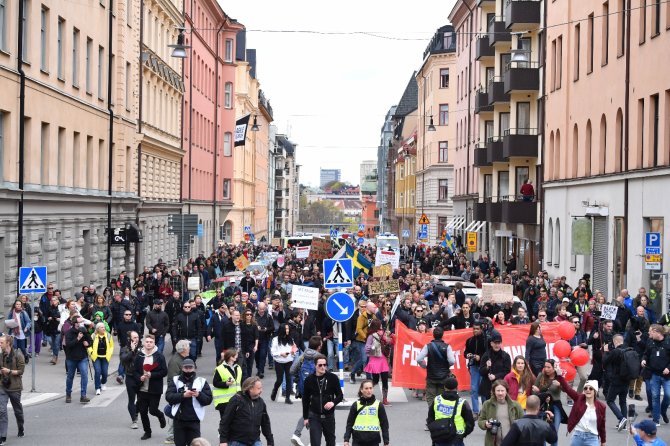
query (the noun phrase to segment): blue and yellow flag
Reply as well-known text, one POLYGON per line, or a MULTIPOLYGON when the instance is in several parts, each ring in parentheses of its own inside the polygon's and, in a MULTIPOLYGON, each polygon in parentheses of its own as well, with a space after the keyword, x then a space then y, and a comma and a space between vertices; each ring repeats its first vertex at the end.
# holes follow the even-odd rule
POLYGON ((440 246, 447 249, 447 252, 452 256, 455 252, 454 241, 449 232, 447 232, 440 246))
POLYGON ((360 272, 363 272, 368 277, 373 266, 371 261, 354 249, 351 245, 347 243, 346 246, 346 257, 352 260, 353 265, 353 269, 354 279, 359 276, 360 272))

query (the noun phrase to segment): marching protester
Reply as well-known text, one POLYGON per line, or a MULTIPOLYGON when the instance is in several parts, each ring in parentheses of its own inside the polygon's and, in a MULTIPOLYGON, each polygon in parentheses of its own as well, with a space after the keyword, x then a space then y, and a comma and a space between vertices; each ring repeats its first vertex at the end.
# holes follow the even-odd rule
POLYGON ((153 335, 156 339, 156 345, 160 353, 164 353, 165 337, 170 330, 170 320, 168 315, 162 308, 163 304, 163 300, 159 298, 153 300, 153 307, 151 311, 147 312, 145 320, 148 333, 153 335))
MULTIPOLYGON (((176 352, 170 356, 167 366, 167 379, 168 383, 173 380, 173 378, 181 373, 183 361, 188 358, 191 344, 189 340, 183 339, 175 344, 176 352)), ((167 444, 172 444, 175 442, 174 433, 174 423, 170 420, 166 420, 168 425, 168 430, 166 438, 164 442, 167 444)))
POLYGON ((358 400, 352 405, 348 415, 344 437, 344 446, 349 446, 350 440, 353 436, 353 446, 378 446, 382 441, 385 446, 389 446, 389 424, 384 406, 379 403, 374 394, 374 383, 370 380, 363 380, 359 387, 358 396, 358 400))
POLYGON ((514 422, 503 440, 501 446, 514 446, 519 444, 530 446, 545 446, 546 443, 554 443, 558 441, 558 437, 555 429, 551 421, 552 412, 545 412, 544 417, 539 415, 540 407, 540 400, 535 394, 528 397, 526 404, 526 414, 520 419, 514 422))
POLYGON ((262 382, 259 377, 249 377, 242 384, 242 389, 232 397, 219 424, 219 436, 220 446, 247 445, 260 445, 260 439, 261 431, 266 440, 268 446, 275 446, 269 417, 265 403, 261 397, 262 391, 262 382))
POLYGON ((416 359, 417 363, 423 368, 427 369, 426 384, 426 400, 429 406, 432 405, 434 400, 437 395, 441 394, 447 379, 451 376, 451 372, 450 368, 455 362, 455 357, 451 346, 442 340, 444 330, 440 327, 436 327, 433 331, 433 340, 424 346, 416 359))
POLYGON ((222 361, 215 369, 214 376, 212 384, 214 388, 212 393, 214 406, 220 412, 220 419, 223 419, 225 409, 230 400, 235 394, 241 390, 242 376, 242 370, 239 364, 236 363, 238 354, 237 349, 231 348, 222 353, 222 361))
POLYGON ((65 336, 65 347, 67 371, 66 386, 66 403, 71 403, 71 395, 74 377, 77 369, 79 372, 81 383, 80 403, 85 404, 91 402, 87 396, 88 374, 88 347, 92 345, 92 340, 86 329, 80 324, 81 318, 75 314, 70 319, 71 328, 67 332, 65 336))
POLYGON ((165 427, 167 423, 164 415, 158 407, 163 391, 163 380, 167 374, 167 366, 164 356, 160 353, 155 345, 155 339, 153 335, 147 334, 143 340, 143 347, 137 355, 134 364, 134 371, 135 377, 140 383, 137 395, 137 409, 140 415, 144 432, 140 440, 146 440, 152 437, 152 431, 149 418, 149 413, 159 419, 161 429, 165 427))
POLYGON ((369 334, 366 343, 366 353, 368 356, 368 362, 363 371, 372 376, 373 384, 376 386, 379 382, 381 377, 382 387, 382 404, 386 406, 390 406, 388 399, 388 389, 389 365, 387 359, 382 353, 383 346, 392 344, 392 339, 386 334, 382 328, 381 320, 376 319, 372 319, 368 331, 369 334))
POLYGON ((120 361, 127 373, 127 378, 125 382, 128 399, 127 409, 131 418, 131 429, 138 429, 136 400, 137 390, 140 384, 134 369, 135 365, 135 360, 140 348, 140 338, 138 332, 132 331, 128 333, 128 341, 126 346, 122 347, 120 353, 120 361))
POLYGON ((113 338, 110 333, 106 331, 105 323, 99 321, 95 327, 92 343, 88 350, 91 361, 93 364, 96 395, 100 395, 102 391, 106 390, 106 385, 108 374, 108 368, 114 349, 114 343, 113 338))
POLYGON ((597 446, 606 444, 606 430, 605 426, 606 414, 606 405, 597 399, 598 387, 598 382, 595 380, 590 380, 586 382, 581 393, 576 392, 568 383, 563 376, 558 375, 557 379, 561 387, 574 402, 572 409, 568 418, 567 426, 568 434, 574 430, 571 446, 597 446))
POLYGON ((478 418, 480 405, 479 403, 480 397, 482 403, 488 399, 488 395, 479 392, 480 382, 481 382, 480 365, 481 358, 487 350, 487 341, 482 329, 482 325, 480 321, 475 321, 472 326, 473 336, 466 340, 465 345, 464 355, 467 360, 467 365, 470 376, 470 388, 472 408, 475 418, 478 418))
POLYGON ((538 322, 533 322, 530 327, 529 335, 526 342, 525 358, 528 363, 533 375, 537 376, 541 372, 544 362, 547 358, 546 349, 546 343, 543 338, 541 324, 538 322))
POLYGON ((315 372, 306 379, 304 385, 304 393, 302 397, 302 406, 304 425, 310 429, 310 440, 311 446, 320 446, 322 434, 326 441, 326 446, 335 446, 336 439, 335 426, 335 407, 343 400, 343 396, 338 377, 333 373, 327 371, 327 358, 319 353, 315 359, 315 372))
POLYGON ((275 401, 278 391, 285 379, 286 384, 285 403, 292 404, 290 397, 290 391, 292 385, 290 369, 294 360, 294 356, 298 349, 290 332, 290 328, 288 324, 281 324, 276 336, 272 341, 271 351, 274 359, 276 378, 271 395, 271 400, 275 401))
POLYGON ((25 437, 24 422, 24 415, 23 406, 21 402, 21 396, 23 388, 22 379, 25 368, 25 362, 22 352, 13 348, 13 340, 11 336, 3 335, 0 338, 0 373, 2 381, 2 385, 0 388, 0 444, 5 444, 7 439, 8 425, 8 402, 10 402, 15 416, 18 429, 18 437, 25 437))
POLYGON ((485 446, 498 446, 510 430, 513 422, 523 417, 524 413, 519 403, 510 398, 508 392, 509 389, 507 383, 503 380, 499 379, 494 381, 491 387, 491 398, 483 403, 478 420, 478 425, 481 429, 486 431, 485 438, 485 446))
POLYGON ((509 387, 509 395, 511 399, 517 401, 525 411, 527 398, 532 395, 533 387, 536 378, 530 369, 526 360, 523 356, 519 355, 514 358, 513 364, 511 372, 506 375, 504 379, 509 387))
MULTIPOLYGON (((537 377, 533 389, 535 393, 540 395, 540 399, 545 402, 549 400, 552 414, 553 422, 556 432, 558 432, 561 422, 568 417, 564 411, 561 400, 561 385, 558 379, 560 370, 557 370, 557 365, 554 359, 547 359, 541 372, 537 377)), ((557 446, 557 442, 553 442, 551 446, 557 446)))
POLYGON ((463 444, 463 440, 473 431, 475 422, 474 416, 466 400, 460 398, 457 390, 458 386, 458 381, 454 378, 449 377, 445 382, 444 389, 441 394, 435 397, 433 405, 429 406, 427 424, 434 446, 445 446, 463 444))

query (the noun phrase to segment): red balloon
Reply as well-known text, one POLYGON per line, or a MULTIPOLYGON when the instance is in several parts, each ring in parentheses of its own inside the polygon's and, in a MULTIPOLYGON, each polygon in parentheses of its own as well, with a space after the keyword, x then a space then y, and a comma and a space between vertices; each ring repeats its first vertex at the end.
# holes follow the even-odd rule
POLYGON ((561 338, 562 339, 568 341, 575 336, 576 330, 574 326, 570 321, 564 321, 559 324, 558 328, 558 332, 561 338))
POLYGON ((574 349, 570 355, 570 359, 571 363, 575 366, 583 366, 587 364, 590 358, 587 350, 579 347, 574 349))
POLYGON ((553 352, 559 359, 563 359, 568 358, 571 352, 571 346, 567 341, 563 340, 558 340, 554 345, 553 352))
POLYGON ((566 381, 572 381, 575 377, 577 373, 575 367, 569 362, 565 361, 561 361, 560 366, 563 376, 564 377, 566 381))

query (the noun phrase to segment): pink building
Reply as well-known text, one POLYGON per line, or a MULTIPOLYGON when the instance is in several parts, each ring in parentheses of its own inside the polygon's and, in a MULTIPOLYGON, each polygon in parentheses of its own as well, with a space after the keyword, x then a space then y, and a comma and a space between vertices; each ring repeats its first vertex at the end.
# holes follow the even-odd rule
POLYGON ((183 146, 182 184, 181 188, 185 214, 198 214, 198 222, 203 228, 203 234, 195 239, 195 251, 208 253, 213 250, 221 236, 219 228, 222 223, 221 214, 232 208, 233 147, 233 137, 235 125, 234 98, 234 87, 236 64, 236 34, 245 27, 227 16, 215 0, 197 0, 185 3, 186 44, 191 46, 184 61, 183 146))

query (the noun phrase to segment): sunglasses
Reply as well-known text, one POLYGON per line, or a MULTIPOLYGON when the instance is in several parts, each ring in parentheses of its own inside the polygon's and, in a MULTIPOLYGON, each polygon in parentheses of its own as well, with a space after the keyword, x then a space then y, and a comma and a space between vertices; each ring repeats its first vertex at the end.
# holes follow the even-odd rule
POLYGON ((595 391, 595 389, 591 387, 587 386, 586 386, 582 389, 585 391, 595 391))
POLYGON ((541 314, 537 316, 540 318, 542 318, 548 316, 545 314, 541 314))
POLYGON ((130 316, 133 314, 129 313, 124 313, 124 316, 130 316))
POLYGON ((326 364, 316 364, 316 367, 325 367, 328 365, 326 364))

